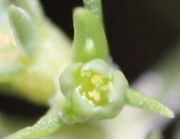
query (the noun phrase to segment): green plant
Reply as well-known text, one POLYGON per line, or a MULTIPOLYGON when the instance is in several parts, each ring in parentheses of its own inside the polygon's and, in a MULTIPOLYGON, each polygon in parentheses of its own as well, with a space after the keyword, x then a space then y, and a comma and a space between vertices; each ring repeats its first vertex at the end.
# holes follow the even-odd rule
POLYGON ((95 121, 107 119, 116 117, 126 104, 159 114, 166 117, 173 118, 174 116, 173 112, 163 105, 151 98, 130 87, 126 78, 120 70, 114 67, 112 62, 109 61, 110 53, 109 55, 108 45, 104 31, 100 0, 84 0, 85 7, 75 9, 73 14, 74 32, 75 30, 72 50, 69 46, 72 45, 67 38, 44 16, 37 0, 8 0, 10 1, 2 0, 1 13, 7 15, 2 26, 3 37, 8 39, 8 44, 1 44, 2 47, 0 53, 5 56, 0 60, 0 81, 2 90, 10 95, 23 98, 31 102, 41 105, 49 105, 49 111, 37 122, 32 126, 22 129, 11 135, 5 138, 9 139, 30 138, 40 138, 52 134, 58 130, 77 123, 90 123, 95 121), (7 30, 3 30, 5 27, 7 30), (13 37, 11 33, 13 31, 13 37))

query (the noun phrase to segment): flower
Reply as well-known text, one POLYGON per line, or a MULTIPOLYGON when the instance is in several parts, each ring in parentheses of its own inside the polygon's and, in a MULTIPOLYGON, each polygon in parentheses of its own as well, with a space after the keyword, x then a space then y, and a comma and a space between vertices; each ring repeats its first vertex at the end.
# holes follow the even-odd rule
POLYGON ((63 94, 66 98, 66 104, 63 110, 63 119, 66 123, 83 122, 89 120, 95 120, 112 118, 118 115, 125 103, 125 94, 128 89, 128 83, 122 72, 116 69, 112 68, 109 64, 102 60, 98 59, 93 60, 86 63, 78 63, 72 64, 64 70, 60 77, 60 84, 61 90, 63 94))
POLYGON ((91 120, 100 120, 113 118, 118 115, 121 110, 125 104, 155 113, 165 117, 171 118, 175 117, 174 116, 173 112, 167 107, 150 97, 134 89, 130 88, 126 79, 124 75, 121 71, 116 69, 109 64, 103 60, 99 59, 95 59, 85 63, 77 63, 69 65, 62 73, 60 77, 60 83, 61 91, 65 97, 65 102, 62 108, 62 118, 63 122, 67 124, 80 123, 85 122, 91 120))

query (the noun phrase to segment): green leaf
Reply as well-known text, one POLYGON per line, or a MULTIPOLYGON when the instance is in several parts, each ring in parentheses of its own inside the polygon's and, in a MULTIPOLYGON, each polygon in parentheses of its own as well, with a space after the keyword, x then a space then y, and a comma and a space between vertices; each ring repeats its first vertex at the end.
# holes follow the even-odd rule
POLYGON ((16 39, 16 41, 21 47, 23 51, 23 53, 27 56, 33 56, 35 52, 37 47, 38 47, 39 38, 38 33, 39 35, 38 29, 36 25, 30 16, 26 11, 22 9, 12 5, 9 10, 9 17, 12 27, 15 39, 16 39))
POLYGON ((73 19, 74 23, 74 27, 75 33, 74 33, 73 52, 73 61, 76 62, 86 62, 96 58, 102 59, 106 61, 107 61, 109 57, 109 53, 107 41, 104 30, 100 21, 91 13, 87 10, 83 8, 77 8, 76 10, 75 8, 73 19))
POLYGON ((126 95, 127 101, 126 103, 132 106, 140 108, 144 110, 146 110, 150 112, 156 113, 162 116, 170 118, 174 118, 174 113, 167 107, 160 103, 148 96, 146 96, 146 95, 135 90, 130 88, 126 95))

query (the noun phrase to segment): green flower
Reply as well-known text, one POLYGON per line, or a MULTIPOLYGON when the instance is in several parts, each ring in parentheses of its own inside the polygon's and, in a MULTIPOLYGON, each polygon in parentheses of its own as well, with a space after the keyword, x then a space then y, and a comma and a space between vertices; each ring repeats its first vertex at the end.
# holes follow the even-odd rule
POLYGON ((66 98, 67 101, 64 110, 63 119, 67 122, 83 122, 84 120, 95 119, 102 119, 113 118, 118 114, 125 103, 125 93, 128 88, 128 83, 122 72, 112 68, 104 61, 99 59, 96 59, 84 64, 80 63, 73 64, 68 67, 62 74, 60 78, 60 84, 62 92, 66 98))

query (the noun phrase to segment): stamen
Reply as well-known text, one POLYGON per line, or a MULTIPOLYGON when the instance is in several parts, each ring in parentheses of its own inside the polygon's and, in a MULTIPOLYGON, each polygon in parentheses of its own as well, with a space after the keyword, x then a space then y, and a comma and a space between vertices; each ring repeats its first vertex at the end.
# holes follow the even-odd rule
POLYGON ((112 90, 112 86, 111 79, 110 79, 103 75, 99 73, 89 70, 79 73, 81 74, 75 77, 77 77, 78 78, 76 84, 77 82, 76 87, 78 86, 78 91, 81 95, 83 99, 84 99, 91 104, 99 106, 103 106, 107 104, 108 104, 108 93, 112 90))

